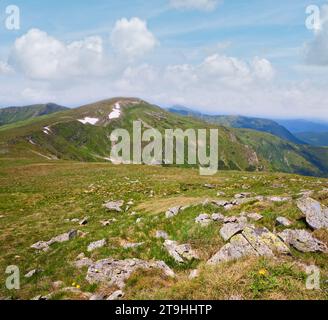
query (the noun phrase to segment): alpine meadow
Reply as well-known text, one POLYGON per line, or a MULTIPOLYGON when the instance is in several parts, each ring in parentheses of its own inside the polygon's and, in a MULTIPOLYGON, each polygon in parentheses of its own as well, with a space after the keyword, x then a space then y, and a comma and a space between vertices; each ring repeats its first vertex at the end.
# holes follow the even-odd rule
MULTIPOLYGON (((137 301, 160 301, 323 300, 328 300, 328 94, 326 88, 328 84, 328 3, 322 0, 310 3, 306 0, 265 2, 259 1, 180 0, 74 1, 69 4, 63 1, 17 0, 12 4, 5 0, 0 3, 5 9, 5 23, 0 29, 0 300, 103 300, 111 306, 123 301, 115 315, 149 317, 153 310, 145 304, 134 309, 127 303, 137 301)), ((212 312, 212 304, 198 303, 196 311, 205 316, 212 312)), ((172 303, 168 312, 179 314, 194 311, 172 303)))

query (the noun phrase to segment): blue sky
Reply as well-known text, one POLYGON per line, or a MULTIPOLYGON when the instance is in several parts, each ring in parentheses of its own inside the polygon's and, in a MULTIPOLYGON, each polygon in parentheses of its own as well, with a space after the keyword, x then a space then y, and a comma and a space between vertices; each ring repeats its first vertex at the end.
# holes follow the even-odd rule
POLYGON ((305 28, 305 8, 313 3, 323 9, 328 1, 291 0, 287 1, 231 0, 93 0, 48 1, 34 0, 0 0, 0 106, 13 105, 52 101, 71 106, 75 106, 92 101, 118 95, 134 95, 162 105, 183 104, 212 113, 238 114, 280 117, 328 118, 327 109, 324 105, 328 100, 325 90, 327 83, 325 56, 328 52, 328 35, 325 22, 319 34, 305 28), (14 31, 5 29, 6 7, 14 3, 20 10, 20 30, 14 31))

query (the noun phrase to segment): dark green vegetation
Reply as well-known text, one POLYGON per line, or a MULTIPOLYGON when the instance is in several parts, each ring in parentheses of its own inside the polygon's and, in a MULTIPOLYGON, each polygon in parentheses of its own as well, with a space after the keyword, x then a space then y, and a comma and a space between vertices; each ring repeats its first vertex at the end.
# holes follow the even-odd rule
POLYGON ((0 109, 0 126, 30 119, 62 111, 67 110, 67 108, 51 103, 47 104, 44 104, 27 106, 23 107, 11 107, 0 109))
POLYGON ((183 107, 174 107, 169 109, 169 111, 175 113, 180 114, 186 116, 190 116, 201 119, 209 123, 227 127, 232 128, 237 128, 250 129, 268 133, 279 137, 284 140, 297 144, 304 144, 304 142, 296 137, 289 131, 284 127, 274 121, 266 119, 256 118, 240 116, 231 116, 219 115, 215 116, 202 114, 183 107))
POLYGON ((328 146, 328 132, 302 132, 300 133, 296 133, 295 135, 300 139, 301 139, 307 143, 314 146, 328 146))
POLYGON ((114 128, 125 128, 131 132, 133 121, 141 120, 145 128, 154 127, 162 132, 166 129, 202 129, 219 128, 219 169, 224 170, 257 171, 274 171, 319 176, 328 176, 328 149, 295 144, 270 134, 253 130, 229 128, 208 123, 200 119, 182 116, 168 112, 158 107, 137 99, 116 98, 61 112, 0 127, 0 158, 24 158, 40 160, 45 159, 52 159, 86 161, 93 162, 106 161, 110 156, 111 144, 108 138, 114 128), (119 119, 109 120, 108 116, 112 111, 116 102, 120 102, 122 114, 119 119), (84 117, 98 118, 97 125, 83 124, 77 120, 86 118, 84 117))
MULTIPOLYGON (((231 199, 237 193, 248 191, 257 195, 292 196, 295 200, 301 190, 314 190, 314 197, 324 204, 328 205, 327 180, 282 174, 223 171, 212 177, 199 176, 198 170, 192 169, 114 165, 102 163, 85 163, 65 161, 46 161, 42 163, 27 160, 7 159, 0 162, 0 298, 11 297, 18 299, 30 299, 40 294, 44 295, 55 292, 54 282, 61 281, 66 288, 74 283, 80 286, 81 292, 112 292, 115 288, 91 285, 85 280, 87 269, 78 270, 73 263, 81 252, 94 260, 111 257, 119 259, 136 258, 147 260, 156 259, 165 261, 176 273, 176 279, 165 278, 161 273, 141 271, 134 274, 129 280, 125 289, 126 299, 229 299, 233 294, 248 299, 328 299, 324 281, 328 275, 328 260, 325 254, 302 254, 293 250, 293 258, 287 257, 277 260, 257 259, 243 260, 214 267, 205 267, 205 262, 225 244, 218 233, 222 224, 214 223, 204 229, 193 221, 200 213, 214 213, 219 209, 210 205, 204 206, 200 204, 205 198, 218 199, 217 192, 225 192, 224 198, 231 199), (163 248, 163 240, 154 238, 157 230, 165 230, 170 238, 182 243, 190 243, 200 256, 200 260, 182 265, 176 264, 163 248), (29 247, 39 240, 46 240, 72 229, 81 230, 86 235, 61 244, 54 244, 48 252, 37 252, 29 247), (320 268, 323 285, 322 290, 310 291, 305 288, 306 275, 298 263, 314 264, 320 268), (5 276, 4 271, 8 265, 18 265, 21 272, 21 290, 9 291, 4 288, 5 276), (121 200, 135 202, 128 211, 121 213, 109 213, 102 206, 107 200, 121 200), (167 220, 164 213, 168 208, 182 204, 195 204, 171 220, 167 220), (107 245, 90 253, 86 251, 89 243, 106 238, 107 245), (134 243, 145 242, 140 248, 126 250, 121 247, 125 241, 134 243), (197 267, 201 270, 200 278, 188 280, 189 272, 197 267), (80 219, 89 216, 89 222, 85 227, 67 220, 80 219), (33 269, 42 269, 40 273, 28 279, 22 275, 33 269), (104 228, 99 221, 114 218, 118 221, 104 228), (204 188, 205 183, 215 185, 214 189, 204 188), (137 224, 137 218, 143 219, 137 224), (137 215, 130 215, 134 210, 137 215), (265 274, 260 273, 264 268, 265 274)), ((293 222, 293 228, 307 228, 294 201, 280 203, 262 202, 247 203, 223 214, 236 216, 242 212, 258 212, 265 218, 255 224, 280 231, 285 228, 275 226, 275 217, 286 216, 293 222)), ((55 299, 82 298, 80 293, 55 295, 55 299)), ((328 243, 328 232, 323 230, 315 233, 318 238, 328 243)))

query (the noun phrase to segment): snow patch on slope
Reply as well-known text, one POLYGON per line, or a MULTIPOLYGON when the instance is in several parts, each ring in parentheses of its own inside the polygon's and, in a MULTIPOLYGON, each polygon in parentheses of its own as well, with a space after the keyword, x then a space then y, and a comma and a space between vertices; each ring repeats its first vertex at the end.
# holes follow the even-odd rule
POLYGON ((86 117, 83 119, 77 120, 81 123, 85 125, 86 124, 96 125, 98 123, 99 119, 98 118, 94 118, 86 117))
POLYGON ((109 118, 110 120, 119 118, 121 114, 121 107, 119 103, 116 103, 114 106, 114 107, 113 111, 109 114, 109 118))

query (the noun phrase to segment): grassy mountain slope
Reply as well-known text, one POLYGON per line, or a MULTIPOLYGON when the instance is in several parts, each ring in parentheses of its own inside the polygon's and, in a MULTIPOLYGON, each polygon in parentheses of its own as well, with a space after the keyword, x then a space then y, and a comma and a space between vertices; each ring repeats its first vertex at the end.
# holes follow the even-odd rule
POLYGON ((51 103, 47 104, 44 104, 27 106, 23 107, 12 107, 0 109, 0 126, 17 122, 54 113, 61 111, 67 110, 67 108, 51 103))
POLYGON ((115 98, 54 114, 18 123, 0 128, 0 158, 28 158, 53 160, 104 161, 110 157, 111 144, 109 138, 111 131, 116 128, 124 128, 131 131, 133 121, 140 120, 147 127, 154 127, 162 132, 166 129, 179 128, 184 130, 191 128, 197 129, 218 128, 219 132, 219 169, 226 170, 271 171, 278 171, 311 175, 328 175, 328 149, 320 148, 310 148, 306 146, 299 146, 269 134, 251 130, 229 128, 207 123, 202 120, 170 113, 158 107, 137 99, 115 98), (108 116, 113 110, 118 101, 120 105, 122 114, 119 118, 110 120, 108 116), (96 125, 84 124, 78 121, 86 117, 99 119, 96 125))
POLYGON ((304 141, 309 144, 315 146, 328 146, 328 132, 303 132, 299 133, 296 133, 295 136, 296 136, 303 141, 304 141))
POLYGON ((263 132, 266 132, 279 137, 282 139, 298 144, 304 144, 304 142, 296 137, 284 127, 274 121, 268 119, 256 118, 240 116, 229 116, 219 115, 217 116, 207 115, 196 112, 184 107, 177 106, 169 109, 170 112, 177 113, 182 115, 195 117, 203 120, 209 123, 215 124, 227 127, 236 128, 251 129, 263 132))

